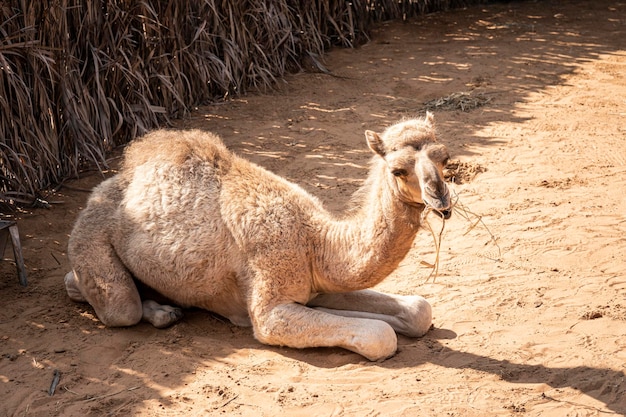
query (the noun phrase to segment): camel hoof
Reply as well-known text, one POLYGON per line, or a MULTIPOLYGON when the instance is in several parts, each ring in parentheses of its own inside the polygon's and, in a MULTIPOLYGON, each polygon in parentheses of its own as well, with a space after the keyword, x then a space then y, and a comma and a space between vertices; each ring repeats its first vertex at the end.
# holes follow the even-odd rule
POLYGON ((170 326, 181 319, 183 316, 183 311, 179 308, 166 305, 161 305, 152 300, 146 300, 142 303, 143 309, 143 315, 142 319, 151 323, 155 328, 165 328, 170 326))

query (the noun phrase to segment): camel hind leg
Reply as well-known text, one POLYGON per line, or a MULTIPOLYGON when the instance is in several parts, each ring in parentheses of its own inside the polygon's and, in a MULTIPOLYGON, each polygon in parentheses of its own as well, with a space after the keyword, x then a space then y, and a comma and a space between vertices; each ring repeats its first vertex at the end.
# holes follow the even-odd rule
POLYGON ((422 296, 409 296, 385 294, 372 290, 363 290, 344 293, 330 294, 321 294, 312 299, 307 306, 329 313, 345 317, 364 318, 381 320, 389 324, 397 333, 412 337, 421 337, 430 329, 432 322, 432 310, 430 305, 422 296))
POLYGON ((96 249, 95 245, 82 249, 72 261, 74 267, 72 271, 67 274, 64 279, 67 292, 72 301, 88 302, 93 308, 100 321, 107 326, 112 327, 130 326, 138 323, 141 319, 143 314, 140 296, 130 274, 110 247, 103 251, 99 250, 97 254, 91 253, 96 249))
MULTIPOLYGON (((142 303, 139 293, 131 275, 111 249, 105 256, 91 257, 89 266, 75 262, 74 270, 65 275, 65 284, 67 293, 72 300, 78 302, 88 302, 94 309, 101 322, 109 327, 120 327, 136 325, 141 320, 147 321, 159 328, 167 327, 182 318, 182 310, 168 305, 161 305, 151 300, 146 300, 142 303)), ((80 257, 87 255, 82 253, 80 257)))

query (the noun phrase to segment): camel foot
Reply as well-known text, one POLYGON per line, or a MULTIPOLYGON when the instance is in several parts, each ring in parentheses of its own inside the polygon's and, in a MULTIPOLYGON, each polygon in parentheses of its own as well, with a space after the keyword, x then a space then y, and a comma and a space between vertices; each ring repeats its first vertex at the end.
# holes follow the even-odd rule
POLYGON ((86 302, 86 300, 82 293, 78 287, 75 276, 73 270, 65 275, 64 280, 65 285, 68 295, 72 301, 79 302, 86 302))
POLYGON ((142 320, 150 322, 155 328, 165 328, 170 326, 181 319, 183 315, 182 309, 166 305, 162 305, 152 300, 146 300, 142 302, 143 313, 142 320))

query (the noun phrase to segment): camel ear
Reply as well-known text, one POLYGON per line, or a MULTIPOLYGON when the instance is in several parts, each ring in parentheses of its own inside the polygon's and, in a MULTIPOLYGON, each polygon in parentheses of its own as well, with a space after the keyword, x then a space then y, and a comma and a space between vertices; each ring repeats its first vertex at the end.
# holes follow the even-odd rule
POLYGON ((426 113, 426 121, 430 123, 430 124, 434 126, 434 114, 432 112, 428 111, 426 113))
POLYGON ((366 130, 365 133, 366 138, 369 148, 375 153, 381 156, 381 157, 385 157, 386 153, 384 148, 384 144, 382 140, 379 135, 375 132, 370 130, 366 130))

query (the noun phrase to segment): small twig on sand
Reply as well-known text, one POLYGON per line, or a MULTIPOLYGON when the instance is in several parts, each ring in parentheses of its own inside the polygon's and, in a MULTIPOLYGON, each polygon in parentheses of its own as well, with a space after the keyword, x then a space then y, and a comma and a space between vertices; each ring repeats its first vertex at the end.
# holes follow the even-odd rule
POLYGON ((218 407, 216 408, 223 408, 229 404, 237 398, 238 398, 239 394, 237 394, 222 404, 218 407))
POLYGON ((607 411, 600 408, 579 403, 571 401, 563 400, 558 399, 546 394, 547 393, 542 393, 540 398, 560 403, 572 405, 577 407, 578 408, 583 407, 581 408, 585 408, 589 410, 593 410, 599 413, 612 414, 618 414, 611 411, 607 411))
POLYGON ((64 385, 64 386, 61 387, 66 390, 66 391, 76 395, 80 395, 80 394, 74 391, 69 389, 68 387, 64 385))
POLYGON ((90 398, 84 400, 84 402, 88 402, 112 396, 117 395, 123 392, 136 390, 136 389, 140 388, 139 386, 135 386, 130 388, 121 390, 113 393, 103 395, 90 398))
POLYGON ((50 253, 53 258, 57 263, 60 267, 61 265, 61 264, 54 254, 51 251, 50 253))
POLYGON ((133 403, 133 402, 137 400, 133 399, 129 399, 129 400, 125 402, 120 406, 113 410, 108 412, 107 415, 110 416, 118 415, 122 409, 123 410, 126 407, 133 403))

